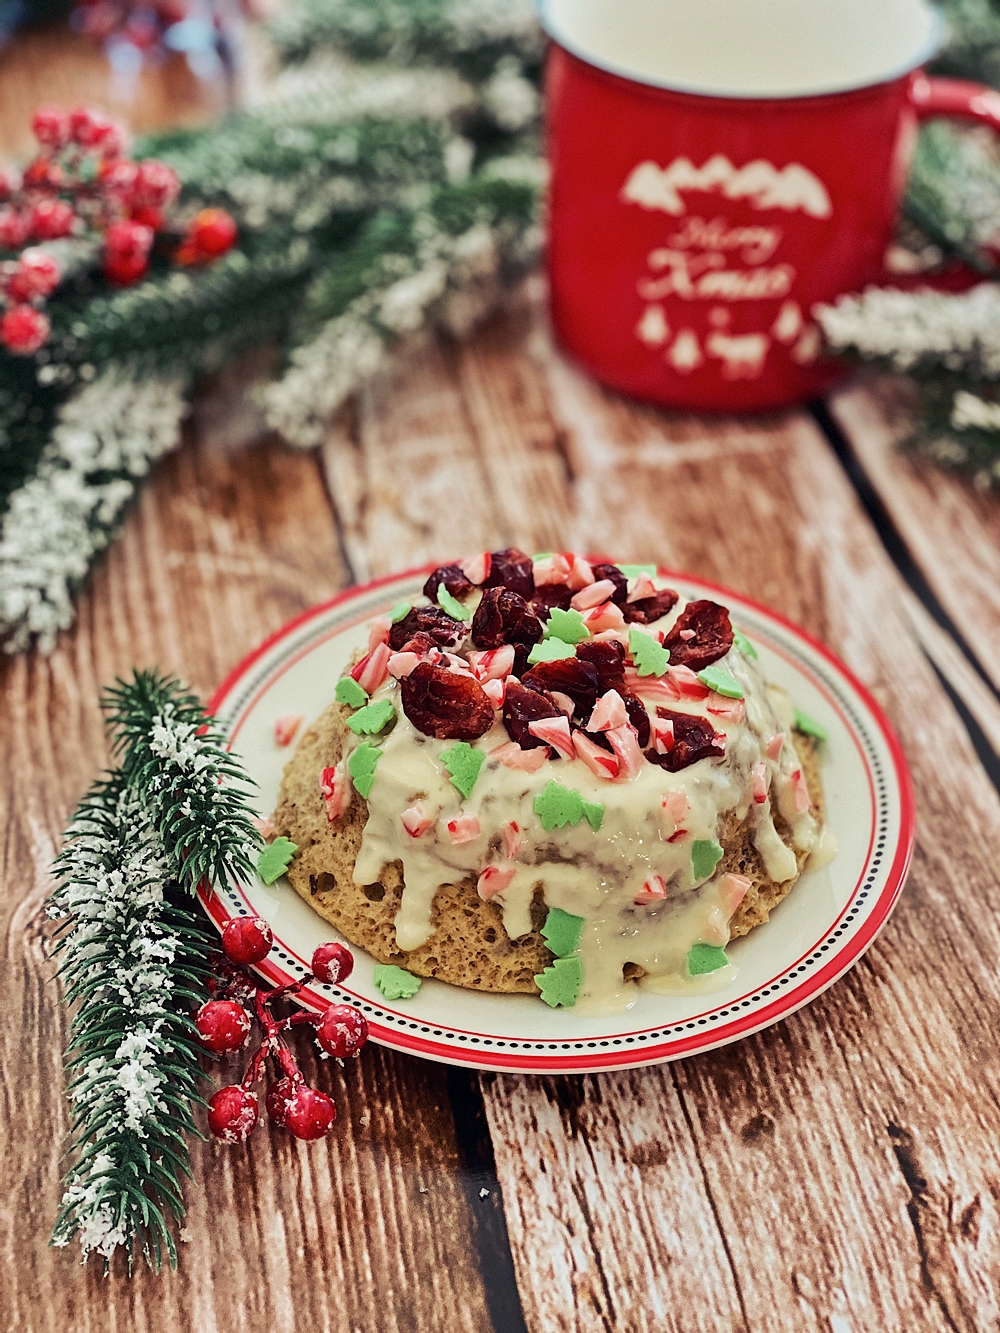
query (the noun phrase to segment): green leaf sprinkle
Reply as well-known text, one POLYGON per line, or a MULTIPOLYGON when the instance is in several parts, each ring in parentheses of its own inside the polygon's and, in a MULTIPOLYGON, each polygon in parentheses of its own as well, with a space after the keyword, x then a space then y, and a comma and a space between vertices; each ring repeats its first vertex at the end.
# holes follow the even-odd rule
POLYGON ((537 563, 550 558, 553 554, 553 552, 547 552, 535 553, 532 557, 533 562, 537 563))
POLYGON ((656 575, 658 567, 654 564, 619 564, 618 567, 628 580, 636 577, 643 572, 651 577, 656 575))
POLYGON ((713 873, 718 862, 723 857, 723 848, 715 842, 710 840, 695 840, 692 845, 692 871, 694 879, 699 881, 707 878, 713 873))
POLYGON ((368 742, 364 742, 350 754, 347 765, 355 786, 360 795, 367 798, 371 792, 376 768, 382 751, 368 742))
POLYGON ((389 1000, 408 999, 413 997, 421 987, 421 978, 415 976, 410 972, 395 965, 376 964, 374 971, 374 982, 385 998, 389 1000))
POLYGON ((437 591, 437 600, 440 607, 450 616, 458 621, 467 622, 472 619, 472 612, 448 592, 444 584, 440 584, 437 591))
POLYGON ((539 643, 533 645, 528 655, 528 664, 533 665, 538 663, 558 660, 576 656, 575 646, 558 638, 548 638, 539 643))
POLYGON ((599 831, 602 825, 605 810, 605 806, 600 803, 591 803, 583 800, 583 812, 584 816, 594 832, 599 831))
POLYGON ((395 604, 388 613, 388 617, 391 623, 397 623, 404 618, 412 609, 412 603, 408 601, 404 600, 395 604))
POLYGON ((566 644, 577 644, 591 637, 580 612, 574 609, 563 610, 557 607, 553 607, 544 628, 546 638, 560 640, 566 644))
POLYGON ((584 802, 579 791, 550 780, 544 789, 534 798, 534 811, 539 817, 545 831, 550 831, 554 828, 577 824, 584 816, 584 802))
POLYGON ((742 631, 733 626, 733 636, 736 647, 746 656, 752 659, 757 659, 758 655, 756 650, 750 640, 742 631))
POLYGON ((632 656, 637 672, 641 676, 661 676, 666 671, 670 655, 668 650, 664 648, 650 635, 642 631, 631 629, 629 633, 629 651, 632 656))
POLYGON ((687 968, 690 976, 695 976, 715 972, 728 965, 729 960, 723 948, 698 941, 687 954, 687 968))
POLYGON ((698 679, 710 689, 726 697, 737 699, 744 699, 744 694, 742 688, 730 672, 718 666, 712 665, 697 673, 698 679))
POLYGON ((540 988, 542 1000, 551 1007, 572 1007, 576 1002, 582 982, 583 975, 582 964, 578 955, 565 958, 558 958, 540 974, 535 975, 534 979, 540 988))
POLYGON ((368 702, 368 694, 350 675, 339 678, 335 693, 336 701, 354 708, 361 708, 368 702))
POLYGON ((551 952, 559 958, 575 953, 579 946, 584 918, 566 912, 556 907, 551 907, 541 931, 551 952))
POLYGON ((441 752, 440 758, 450 775, 450 781, 466 799, 470 796, 486 757, 485 752, 463 741, 457 743, 452 747, 441 752))
POLYGON ((283 836, 275 839, 261 851, 257 863, 257 872, 262 881, 267 885, 272 885, 287 868, 297 850, 297 844, 283 836))
POLYGON ((794 715, 794 725, 797 730, 820 741, 824 741, 828 739, 827 729, 796 707, 794 715))
POLYGON ((347 721, 348 727, 357 734, 376 734, 384 730, 396 718, 396 710, 394 704, 387 698, 370 703, 353 714, 347 721))

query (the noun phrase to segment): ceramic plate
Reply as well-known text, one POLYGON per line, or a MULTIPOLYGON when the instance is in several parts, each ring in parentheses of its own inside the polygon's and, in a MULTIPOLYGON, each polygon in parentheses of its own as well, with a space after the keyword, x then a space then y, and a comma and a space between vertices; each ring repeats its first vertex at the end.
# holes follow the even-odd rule
MULTIPOLYGON (((594 1071, 666 1061, 726 1044, 778 1021, 819 995, 858 960, 884 925, 900 891, 912 851, 915 803, 901 747, 881 710, 863 686, 827 649, 781 617, 725 589, 692 578, 660 571, 683 595, 721 600, 758 650, 762 671, 830 732, 821 754, 828 822, 839 842, 838 856, 828 868, 804 876, 767 924, 728 947, 738 974, 726 989, 708 996, 666 997, 642 993, 627 1012, 606 1018, 583 1017, 563 1009, 550 1009, 535 996, 480 994, 427 979, 411 1001, 386 1002, 373 983, 374 960, 355 947, 356 966, 344 989, 315 983, 300 993, 304 1004, 321 1009, 334 1000, 356 1004, 368 1018, 373 1041, 427 1058, 476 1068, 554 1073, 594 1071)), ((281 715, 299 713, 310 723, 333 701, 337 678, 355 650, 366 643, 368 620, 420 591, 426 569, 390 577, 346 592, 290 622, 236 668, 209 704, 258 787, 258 813, 269 814, 276 802, 282 770, 293 751, 276 746, 272 724, 281 715)), ((272 925, 276 944, 259 970, 277 985, 304 977, 315 946, 336 933, 282 879, 269 888, 257 879, 203 899, 220 930, 232 916, 259 913, 272 925)))

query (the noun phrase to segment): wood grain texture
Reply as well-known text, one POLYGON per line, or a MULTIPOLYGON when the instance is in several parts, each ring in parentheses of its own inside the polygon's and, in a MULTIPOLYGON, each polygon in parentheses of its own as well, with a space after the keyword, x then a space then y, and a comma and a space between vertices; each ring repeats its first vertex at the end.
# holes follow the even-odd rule
POLYGON ((335 1093, 341 1121, 330 1140, 310 1146, 264 1130, 236 1152, 215 1141, 196 1145, 180 1272, 102 1279, 98 1262, 81 1269, 76 1249, 50 1250, 46 1243, 59 1195, 59 1157, 67 1123, 61 1063, 66 1021, 43 945, 43 900, 50 887, 48 868, 67 814, 106 756, 96 698, 101 687, 136 663, 181 673, 205 696, 246 652, 287 618, 342 586, 346 576, 318 463, 271 441, 248 446, 241 438, 252 425, 236 388, 221 386, 197 416, 182 450, 164 462, 79 602, 79 624, 46 660, 30 655, 4 661, 0 678, 0 787, 5 828, 0 850, 4 960, 0 988, 9 1021, 0 1026, 0 1058, 5 1075, 0 1106, 0 1255, 4 1301, 0 1328, 77 1333, 298 1330, 388 1330, 392 1333, 492 1327, 476 1257, 475 1224, 464 1183, 444 1068, 375 1049, 342 1072, 331 1061, 318 1070, 305 1040, 298 1043, 307 1076, 335 1093))
POLYGON ((914 399, 904 380, 888 377, 865 377, 833 395, 829 408, 845 432, 854 451, 919 570, 971 648, 995 689, 1000 690, 1000 493, 979 491, 968 479, 949 472, 924 459, 900 452, 897 446, 914 428, 914 399))
MULTIPOLYGON (((914 765, 923 812, 921 841, 909 890, 882 940, 851 976, 803 1013, 739 1046, 662 1069, 571 1080, 482 1077, 524 1309, 530 1329, 975 1329, 995 1326, 1000 1273, 997 1061, 989 1017, 1000 999, 996 970, 1000 939, 991 903, 998 877, 987 850, 1000 830, 1000 807, 951 708, 904 621, 902 586, 829 449, 807 418, 794 415, 751 425, 672 418, 606 395, 551 351, 540 328, 526 334, 523 310, 511 324, 500 320, 447 361, 431 358, 435 394, 452 374, 491 488, 483 487, 462 432, 461 475, 475 477, 475 524, 497 543, 517 531, 528 546, 544 531, 555 546, 606 550, 626 558, 654 558, 733 585, 798 620, 841 652, 896 718, 914 765)), ((457 542, 407 541, 396 507, 364 491, 366 532, 393 532, 395 561, 456 552, 457 542)), ((331 478, 346 449, 364 471, 384 447, 382 425, 369 437, 363 421, 349 443, 332 439, 326 455, 331 478)), ((419 512, 428 529, 451 533, 455 492, 424 487, 419 512)), ((428 375, 411 367, 382 405, 382 423, 428 375)), ((424 446, 411 439, 406 447, 428 467, 424 446)), ((451 437, 439 471, 453 461, 451 437)))

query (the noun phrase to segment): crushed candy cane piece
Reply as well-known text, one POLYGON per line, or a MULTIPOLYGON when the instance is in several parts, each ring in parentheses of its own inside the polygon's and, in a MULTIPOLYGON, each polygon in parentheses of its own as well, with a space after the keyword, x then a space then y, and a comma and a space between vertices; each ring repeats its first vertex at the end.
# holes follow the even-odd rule
POLYGON ((801 769, 795 769, 790 777, 794 798, 795 808, 800 814, 810 809, 811 801, 807 785, 801 769))
POLYGON ((595 582, 595 576, 589 562, 579 555, 572 554, 568 557, 570 566, 566 581, 571 590, 577 591, 595 582))
POLYGON ((731 872, 722 876, 718 883, 718 889, 721 907, 726 916, 727 920, 731 917, 743 900, 751 885, 751 879, 731 872))
POLYGON ((634 578, 629 580, 627 597, 626 601, 630 604, 656 595, 657 590, 649 574, 641 570, 634 578))
POLYGON ((765 763, 762 761, 753 766, 751 789, 754 802, 762 805, 767 799, 768 788, 767 783, 767 768, 765 763))
POLYGON ((569 560, 561 554, 555 553, 533 563, 533 576, 536 587, 557 584, 563 584, 567 582, 571 567, 569 560))
POLYGON ((624 701, 618 691, 610 689, 596 703, 585 729, 589 732, 607 731, 628 724, 629 716, 624 701))
POLYGON ((621 762, 618 757, 593 741, 580 731, 573 731, 573 742, 576 755, 595 776, 608 780, 616 780, 621 770, 621 762))
POLYGON ((427 814, 421 804, 405 809, 400 817, 402 825, 411 838, 419 838, 433 826, 435 820, 427 814))
POLYGON ((666 817, 671 820, 675 827, 679 827, 690 813, 691 808, 689 799, 683 791, 676 789, 670 789, 661 797, 661 807, 666 817))
POLYGON ((455 816, 447 822, 446 826, 451 842, 455 845, 461 845, 475 840, 480 834, 480 826, 478 818, 474 814, 464 812, 455 816))
POLYGON ((646 905, 653 902, 666 900, 666 884, 662 876, 656 874, 646 879, 641 888, 635 895, 634 901, 635 905, 646 905))
POLYGON ((489 680, 506 678, 513 670, 515 659, 515 647, 511 644, 504 644, 497 648, 481 652, 470 652, 468 660, 475 678, 481 683, 489 680))
POLYGON ((470 583, 479 586, 485 583, 491 572, 492 556, 488 551, 460 562, 459 567, 470 583))
POLYGON ((477 886, 477 891, 480 898, 485 901, 490 901, 494 896, 507 888, 515 876, 516 871, 514 867, 507 867, 503 868, 491 865, 484 868, 478 877, 477 886))
POLYGON ((575 707, 574 701, 569 696, 562 692, 554 689, 550 689, 549 693, 551 697, 566 717, 572 717, 575 707))
POLYGON ((536 772, 548 761, 549 751, 543 746, 525 750, 515 742, 507 742, 497 747, 489 753, 489 757, 497 760, 507 768, 528 772, 536 772))
POLYGON ((514 860, 520 851, 521 843, 521 833, 518 823, 512 820, 505 825, 502 832, 505 855, 508 860, 514 860))
POLYGON ((638 732, 630 724, 607 730, 606 736, 620 762, 619 778, 630 779, 638 775, 642 767, 643 755, 638 743, 638 732))
POLYGON ((362 669, 358 675, 351 673, 362 688, 370 695, 383 683, 388 673, 388 665, 392 652, 387 643, 380 643, 371 653, 358 664, 362 669))
POLYGON ((280 747, 287 747, 293 739, 303 719, 301 715, 285 715, 276 719, 274 723, 274 741, 280 747))
POLYGON ((420 659, 417 653, 410 651, 400 651, 392 654, 387 665, 388 673, 398 680, 408 677, 419 663, 420 659))
POLYGON ((673 722, 669 719, 653 718, 651 727, 655 752, 665 754, 674 748, 674 729, 673 722))
POLYGON ((610 599, 616 591, 616 586, 611 579, 601 579, 586 586, 574 594, 570 603, 571 608, 582 612, 599 606, 610 599))
POLYGON ((275 832, 275 827, 272 817, 252 817, 251 822, 260 834, 263 839, 268 840, 274 836, 275 832))
POLYGON ((679 630, 679 636, 682 640, 689 641, 695 638, 696 634, 694 630, 688 628, 679 630))
POLYGON ((558 718, 545 718, 530 722, 528 727, 529 733, 551 746, 563 757, 570 759, 576 757, 568 719, 565 715, 558 718))
POLYGON ((668 681, 677 691, 677 697, 697 699, 706 699, 711 692, 709 686, 703 682, 699 678, 691 669, 684 665, 678 664, 668 666, 666 674, 668 681))
POLYGON ((742 723, 745 717, 745 705, 743 700, 727 699, 723 696, 713 695, 706 703, 706 711, 712 715, 725 717, 737 724, 742 723))
POLYGON ((780 758, 785 738, 783 732, 778 732, 769 740, 766 749, 767 758, 776 761, 780 758))
POLYGON ((506 681, 499 679, 492 679, 483 682, 482 687, 483 691, 490 700, 494 708, 498 709, 502 707, 505 699, 506 691, 506 681))
POLYGON ((628 692, 652 703, 667 705, 675 702, 680 698, 680 694, 668 677, 643 677, 631 668, 626 668, 624 672, 624 683, 628 692))
POLYGON ((337 766, 324 768, 320 775, 320 789, 326 811, 328 821, 332 823, 343 814, 349 802, 349 786, 343 760, 337 766))
POLYGON ((373 621, 369 632, 368 651, 372 652, 380 644, 388 641, 392 621, 387 617, 380 617, 373 621))
POLYGON ((593 636, 605 631, 626 632, 626 624, 622 610, 615 602, 607 601, 598 606, 583 613, 584 624, 593 636))

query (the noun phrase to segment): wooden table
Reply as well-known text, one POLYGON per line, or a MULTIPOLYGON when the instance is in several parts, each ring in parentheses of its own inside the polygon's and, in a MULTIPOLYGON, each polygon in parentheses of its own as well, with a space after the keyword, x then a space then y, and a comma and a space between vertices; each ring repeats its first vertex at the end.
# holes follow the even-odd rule
POLYGON ((1000 882, 1000 761, 1000 502, 893 450, 908 410, 897 386, 873 381, 846 387, 824 409, 751 420, 685 418, 630 404, 588 381, 550 346, 536 281, 464 346, 437 340, 408 350, 334 422, 319 454, 296 454, 263 433, 238 372, 205 388, 178 453, 163 462, 79 600, 79 621, 48 658, 28 653, 0 669, 3 925, 0 1124, 0 1325, 20 1333, 236 1333, 626 1332, 735 1333, 987 1330, 1000 1327, 1000 882), (184 675, 205 698, 243 654, 289 617, 351 582, 426 560, 507 545, 612 551, 625 560, 656 560, 732 586, 804 625, 841 654, 892 715, 911 763, 919 801, 919 840, 907 888, 884 933, 857 967, 803 1012, 732 1047, 657 1068, 563 1078, 469 1073, 371 1047, 350 1069, 316 1071, 303 1041, 305 1072, 334 1093, 341 1112, 333 1137, 312 1146, 260 1129, 245 1150, 196 1143, 179 1272, 126 1276, 45 1246, 56 1205, 67 1115, 61 1064, 66 1018, 46 955, 43 905, 60 832, 74 803, 106 759, 97 694, 118 673, 149 664, 184 675))

